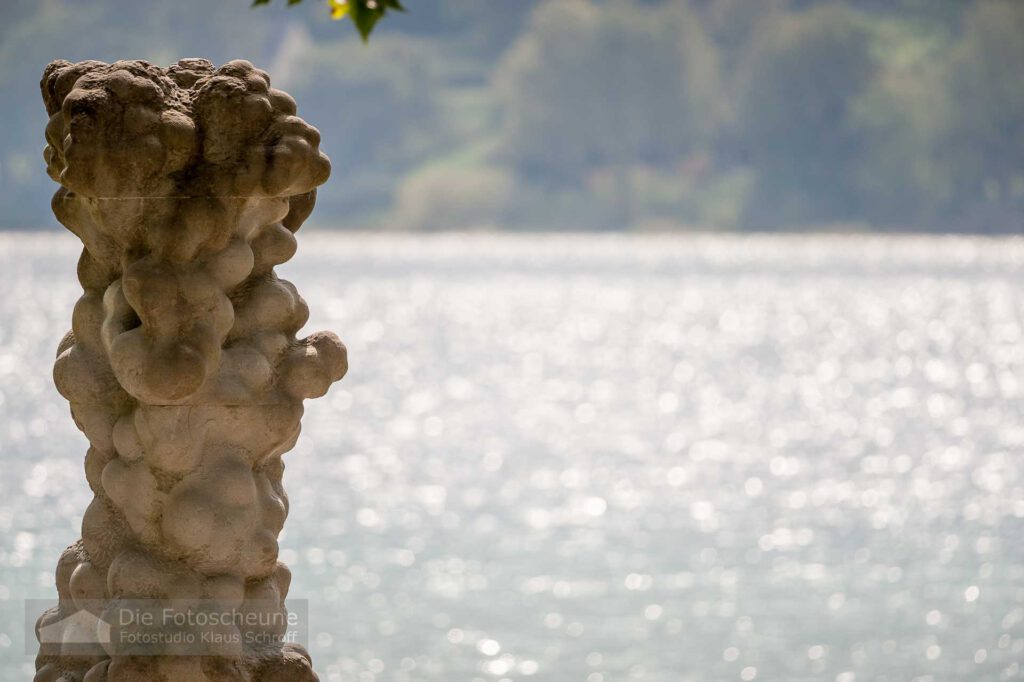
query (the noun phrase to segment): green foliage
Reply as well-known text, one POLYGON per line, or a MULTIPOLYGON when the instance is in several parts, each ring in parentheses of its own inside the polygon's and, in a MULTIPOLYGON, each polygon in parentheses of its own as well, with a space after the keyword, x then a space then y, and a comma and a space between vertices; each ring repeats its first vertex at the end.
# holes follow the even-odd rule
POLYGON ((860 219, 879 224, 895 224, 906 228, 943 222, 948 204, 951 178, 937 157, 937 148, 948 120, 948 94, 944 91, 943 74, 948 38, 935 30, 922 30, 919 24, 901 22, 875 26, 876 50, 879 54, 880 66, 870 85, 854 104, 851 114, 851 123, 863 132, 865 138, 860 160, 848 178, 860 201, 860 219))
POLYGON ((297 99, 300 116, 324 131, 322 147, 337 167, 330 192, 321 192, 319 212, 333 211, 354 220, 390 208, 398 179, 435 155, 443 153, 456 143, 447 132, 447 121, 439 107, 445 92, 439 51, 432 43, 415 38, 382 35, 375 38, 372 49, 366 49, 354 39, 319 44, 300 39, 282 51, 275 69, 278 84, 297 99))
POLYGON ((205 56, 218 63, 241 57, 267 68, 278 86, 295 95, 300 115, 323 130, 323 147, 334 162, 334 174, 321 195, 316 220, 329 225, 439 229, 491 225, 512 229, 640 229, 694 225, 732 229, 807 229, 825 224, 867 224, 923 230, 1020 231, 1024 222, 1024 2, 1014 0, 417 0, 413 12, 398 15, 399 3, 349 5, 338 0, 313 0, 315 12, 285 11, 298 0, 267 0, 272 9, 238 13, 244 1, 177 0, 172 3, 126 3, 121 0, 8 0, 0 4, 0 87, 7 96, 4 136, 0 136, 0 204, 6 208, 2 227, 53 224, 47 208, 53 189, 38 160, 40 109, 35 93, 41 68, 48 60, 142 58, 165 64, 184 56, 205 56), (365 35, 387 13, 389 30, 366 50, 354 33, 338 30, 332 16, 350 16, 365 35))
MULTIPOLYGON (((989 0, 975 5, 967 12, 962 38, 950 53, 948 66, 944 71, 945 91, 950 93, 947 124, 942 132, 940 161, 949 169, 952 184, 950 197, 958 207, 968 213, 977 212, 983 221, 992 212, 1008 212, 1019 216, 1024 209, 1024 4, 1015 0, 989 0)), ((967 222, 977 218, 965 214, 967 222)))
POLYGON ((715 52, 695 16, 680 3, 645 9, 621 2, 602 6, 588 0, 563 0, 540 5, 526 34, 512 46, 494 75, 496 101, 504 117, 503 152, 525 171, 543 167, 546 173, 571 178, 590 168, 632 160, 662 161, 682 157, 704 144, 714 129, 717 104, 714 84, 718 76, 715 52))
POLYGON ((399 0, 365 0, 349 0, 346 4, 350 9, 349 13, 362 38, 366 41, 379 20, 383 18, 389 10, 404 12, 405 8, 400 4, 399 0))
MULTIPOLYGON (((390 11, 406 12, 406 10, 399 0, 328 0, 332 18, 338 20, 349 17, 360 34, 364 42, 367 41, 375 26, 390 11)), ((272 0, 253 0, 252 7, 270 4, 272 0)), ((287 0, 288 6, 301 4, 304 0, 287 0)))
POLYGON ((858 197, 853 181, 866 140, 865 131, 854 118, 858 99, 866 92, 879 68, 872 53, 871 35, 861 15, 842 5, 824 5, 800 14, 780 14, 761 27, 739 67, 738 139, 757 175, 755 191, 748 206, 746 222, 752 226, 842 220, 850 213, 858 197))
POLYGON ((435 165, 414 173, 405 179, 397 191, 393 221, 394 227, 420 231, 484 228, 494 228, 506 222, 515 194, 515 177, 508 169, 484 166, 435 165))
POLYGON ((865 95, 857 102, 854 123, 865 136, 864 149, 854 177, 861 216, 871 222, 923 229, 951 229, 975 232, 1020 231, 1024 212, 1024 4, 1010 0, 984 0, 967 6, 957 32, 940 22, 876 22, 874 28, 885 44, 880 64, 865 95))
POLYGON ((714 88, 718 73, 716 54, 696 15, 681 3, 646 8, 623 2, 598 4, 589 0, 561 0, 540 5, 525 35, 511 47, 494 74, 495 97, 503 118, 500 154, 524 174, 539 180, 581 185, 591 173, 606 168, 615 179, 609 191, 617 196, 609 216, 613 224, 631 221, 633 208, 627 168, 636 163, 670 164, 702 149, 714 132, 719 104, 714 88))

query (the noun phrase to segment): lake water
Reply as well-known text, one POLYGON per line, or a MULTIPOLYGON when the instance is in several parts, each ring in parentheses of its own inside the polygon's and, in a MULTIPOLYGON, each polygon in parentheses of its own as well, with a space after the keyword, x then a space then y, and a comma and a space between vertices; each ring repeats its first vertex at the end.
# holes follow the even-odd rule
MULTIPOLYGON (((303 438, 286 460, 292 505, 281 555, 294 571, 292 596, 312 602, 311 652, 322 679, 330 682, 520 680, 575 682, 757 680, 920 681, 1024 679, 1024 240, 804 237, 367 236, 311 233, 300 236, 299 255, 278 271, 296 284, 313 311, 308 330, 335 329, 350 348, 351 373, 323 399, 308 404, 303 438)), ((77 538, 89 498, 81 465, 86 446, 50 381, 53 350, 67 328, 79 288, 74 276, 78 245, 69 235, 0 235, 0 680, 24 680, 31 666, 21 630, 23 598, 53 596, 53 568, 62 548, 77 538)))

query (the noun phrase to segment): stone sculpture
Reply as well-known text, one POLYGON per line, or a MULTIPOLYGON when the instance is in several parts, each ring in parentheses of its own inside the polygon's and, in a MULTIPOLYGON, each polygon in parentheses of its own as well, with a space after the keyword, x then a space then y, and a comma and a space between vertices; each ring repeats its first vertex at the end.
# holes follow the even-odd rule
MULTIPOLYGON (((86 609, 105 622, 118 604, 130 600, 183 600, 223 604, 238 610, 282 612, 291 574, 278 559, 277 539, 287 512, 282 457, 297 441, 304 399, 322 396, 347 370, 346 348, 331 332, 295 339, 309 312, 292 284, 277 277, 273 268, 293 257, 296 231, 313 210, 316 188, 329 177, 330 161, 318 150, 319 132, 297 117, 294 99, 271 86, 267 74, 240 60, 215 68, 207 60, 187 59, 165 69, 142 61, 50 63, 40 84, 48 115, 45 156, 49 175, 61 185, 51 203, 58 220, 84 242, 77 273, 85 293, 74 307, 72 329, 60 343, 53 377, 90 445, 85 460, 86 477, 95 496, 84 515, 81 540, 64 551, 55 572, 60 606, 41 615, 36 633, 86 609)), ((289 682, 317 679, 304 648, 270 637, 244 637, 240 647, 197 655, 137 655, 115 643, 102 643, 82 651, 43 641, 37 660, 35 682, 187 682, 205 680, 289 682)), ((276 628, 260 617, 256 626, 229 624, 235 635, 276 628)))

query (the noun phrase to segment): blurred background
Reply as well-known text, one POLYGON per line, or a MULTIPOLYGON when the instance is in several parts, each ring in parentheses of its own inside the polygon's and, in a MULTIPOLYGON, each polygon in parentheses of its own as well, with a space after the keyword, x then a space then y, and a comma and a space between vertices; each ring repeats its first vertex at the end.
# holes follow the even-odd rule
POLYGON ((0 228, 53 228, 47 204, 53 186, 41 171, 43 108, 34 93, 43 67, 49 60, 144 58, 164 65, 185 56, 204 56, 217 63, 245 57, 263 68, 300 102, 300 115, 321 129, 336 171, 322 194, 315 221, 323 227, 401 230, 499 229, 516 230, 827 230, 1019 232, 1024 212, 1024 4, 1016 0, 504 0, 409 0, 409 14, 393 14, 380 24, 367 50, 347 24, 330 21, 326 4, 312 1, 287 9, 283 0, 251 11, 246 0, 181 0, 141 3, 118 0, 6 0, 0 10, 0 90, 7 93, 0 142, 0 228))
POLYGON ((324 398, 308 402, 299 445, 285 457, 291 505, 279 556, 294 570, 290 599, 310 601, 310 652, 323 682, 1001 682, 1024 678, 1024 241, 1017 234, 1024 215, 1024 0, 609 0, 406 0, 410 13, 388 15, 364 47, 350 24, 331 22, 326 1, 248 9, 248 0, 3 0, 0 4, 0 292, 0 682, 31 679, 35 644, 22 600, 54 597, 54 567, 62 550, 78 538, 91 493, 81 469, 86 444, 51 381, 52 356, 81 293, 74 269, 82 244, 53 220, 42 159, 44 116, 37 80, 50 59, 250 59, 296 98, 300 115, 319 127, 334 167, 293 260, 276 269, 307 299, 312 316, 304 332, 333 329, 348 345, 351 370, 324 398))

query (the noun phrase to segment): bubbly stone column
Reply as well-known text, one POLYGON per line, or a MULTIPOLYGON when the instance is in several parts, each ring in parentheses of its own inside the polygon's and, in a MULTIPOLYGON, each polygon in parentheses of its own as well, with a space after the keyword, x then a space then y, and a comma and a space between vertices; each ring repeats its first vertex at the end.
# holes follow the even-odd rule
MULTIPOLYGON (((60 343, 53 376, 78 425, 90 442, 84 470, 95 497, 83 516, 82 539, 64 552, 55 571, 60 606, 41 615, 36 634, 84 612, 110 622, 118 605, 137 600, 185 600, 197 609, 212 602, 257 616, 282 615, 291 574, 278 559, 277 539, 287 513, 282 456, 297 442, 304 399, 320 396, 347 372, 346 348, 328 331, 297 340, 309 310, 291 283, 278 278, 273 268, 295 254, 295 232, 313 209, 316 187, 326 181, 331 165, 318 148, 319 132, 297 117, 294 99, 270 86, 268 75, 242 60, 216 68, 206 60, 188 59, 165 69, 141 61, 50 63, 40 84, 49 118, 45 156, 49 175, 61 185, 51 204, 58 220, 84 242, 77 273, 84 291, 73 312, 72 329, 60 343)), ((136 655, 113 642, 74 648, 42 638, 35 682, 186 682, 208 680, 292 682, 316 679, 305 649, 274 637, 282 632, 277 619, 260 617, 229 624, 224 632, 243 644, 195 655, 136 655)))

